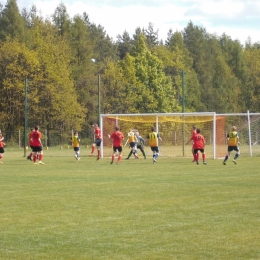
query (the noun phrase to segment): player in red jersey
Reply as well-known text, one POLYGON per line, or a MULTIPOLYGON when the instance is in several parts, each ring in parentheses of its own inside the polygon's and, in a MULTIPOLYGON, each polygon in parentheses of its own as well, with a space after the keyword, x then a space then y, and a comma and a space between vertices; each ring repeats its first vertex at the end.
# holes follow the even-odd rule
MULTIPOLYGON (((193 126, 192 129, 192 135, 188 142, 187 141, 186 145, 191 141, 192 141, 194 137, 197 133, 196 129, 198 128, 195 126, 193 126)), ((193 161, 191 162, 195 162, 196 160, 194 150, 194 146, 192 143, 192 149, 193 161)))
POLYGON ((199 158, 199 154, 198 152, 199 150, 202 154, 203 164, 207 165, 206 164, 206 157, 204 149, 205 147, 205 140, 204 136, 200 134, 200 130, 201 129, 197 128, 197 134, 192 138, 193 142, 194 152, 195 156, 195 160, 198 166, 199 162, 198 163, 199 158))
POLYGON ((32 143, 32 134, 34 131, 33 127, 32 129, 31 127, 31 131, 29 135, 29 141, 28 139, 29 145, 32 151, 31 152, 27 157, 27 159, 32 161, 33 152, 32 147, 33 146, 32 143))
POLYGON ((109 138, 113 139, 113 150, 112 159, 110 164, 113 164, 116 152, 118 152, 119 153, 117 161, 117 164, 119 164, 122 157, 122 149, 124 137, 123 133, 119 131, 119 127, 117 126, 116 125, 115 130, 111 135, 108 135, 109 138))
POLYGON ((4 138, 1 133, 0 131, 0 161, 1 165, 3 162, 2 161, 3 155, 5 151, 4 152, 4 147, 5 143, 3 142, 4 138))
POLYGON ((42 161, 43 155, 43 148, 41 140, 41 136, 42 136, 39 130, 39 126, 35 126, 34 130, 35 130, 32 134, 31 140, 32 144, 33 154, 33 158, 34 164, 44 164, 42 161), (39 157, 39 162, 37 163, 37 154, 39 157))
POLYGON ((98 124, 94 124, 93 126, 94 128, 94 132, 95 140, 93 144, 92 145, 92 150, 90 154, 90 156, 93 156, 94 155, 95 147, 97 147, 98 154, 97 156, 97 160, 99 160, 101 155, 100 154, 100 146, 102 141, 102 137, 100 128, 99 128, 98 124))

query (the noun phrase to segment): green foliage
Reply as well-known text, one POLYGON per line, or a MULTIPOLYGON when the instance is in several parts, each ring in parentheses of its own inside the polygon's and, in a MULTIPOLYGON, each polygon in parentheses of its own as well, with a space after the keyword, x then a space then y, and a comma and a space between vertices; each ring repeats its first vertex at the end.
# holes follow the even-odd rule
POLYGON ((71 77, 70 62, 70 49, 66 41, 62 36, 56 36, 54 32, 55 28, 50 24, 44 24, 40 22, 31 29, 33 39, 32 40, 33 49, 37 50, 38 56, 41 66, 41 70, 43 74, 43 79, 36 84, 38 89, 39 101, 36 105, 40 105, 42 117, 41 120, 42 124, 48 128, 68 128, 72 128, 80 130, 84 117, 84 110, 77 101, 77 94, 74 87, 74 83, 71 77))
POLYGON ((107 34, 103 26, 92 23, 86 13, 70 17, 64 4, 60 2, 50 19, 45 19, 38 14, 37 8, 34 4, 28 12, 24 8, 20 15, 16 0, 8 0, 4 8, 0 7, 1 73, 0 83, 1 103, 0 118, 8 130, 23 126, 23 115, 24 81, 27 76, 29 80, 28 100, 29 104, 29 121, 31 125, 37 123, 48 128, 56 128, 66 131, 70 128, 82 129, 88 134, 87 125, 97 121, 98 109, 98 74, 101 80, 101 113, 142 113, 165 112, 180 112, 183 100, 185 107, 185 111, 214 111, 220 113, 259 111, 260 88, 259 83, 259 43, 252 43, 250 37, 244 47, 238 40, 233 40, 224 33, 219 37, 209 34, 204 27, 195 25, 190 21, 183 30, 174 32, 169 30, 167 39, 164 43, 158 39, 158 32, 150 22, 147 28, 137 27, 133 36, 124 31, 122 36, 118 35, 116 43, 107 34), (94 57, 95 63, 90 62, 94 57))
POLYGON ((121 60, 125 58, 126 54, 131 52, 133 44, 133 41, 130 36, 128 32, 125 31, 122 36, 120 35, 118 35, 116 45, 117 43, 118 53, 119 57, 121 60))
POLYGON ((243 54, 243 60, 245 61, 247 68, 247 80, 246 82, 241 89, 242 95, 243 95, 243 99, 245 102, 245 107, 246 109, 252 111, 250 112, 255 112, 259 111, 260 107, 259 101, 260 97, 260 50, 259 46, 256 44, 252 46, 247 46, 243 54))
POLYGON ((111 113, 137 113, 168 112, 176 111, 178 108, 177 103, 175 100, 175 93, 170 78, 164 74, 162 62, 154 55, 149 51, 146 45, 144 36, 141 33, 133 46, 131 54, 127 54, 120 64, 107 66, 106 75, 106 80, 107 92, 106 96, 110 95, 109 101, 116 107, 107 110, 111 113))
POLYGON ((62 3, 61 2, 57 8, 56 8, 54 13, 52 17, 52 20, 57 30, 58 34, 62 36, 66 36, 69 32, 70 28, 70 20, 68 12, 67 14, 67 9, 65 5, 62 3))
MULTIPOLYGON (((22 126, 23 122, 24 109, 24 99, 25 79, 30 77, 33 82, 39 80, 40 76, 38 73, 40 66, 39 61, 37 57, 37 53, 28 49, 24 44, 20 44, 17 40, 11 41, 11 40, 5 42, 0 48, 0 112, 0 119, 2 122, 3 128, 10 130, 12 130, 19 126, 22 126)), ((33 91, 30 97, 32 100, 36 98, 35 96, 36 92, 33 91)))
POLYGON ((154 47, 159 45, 158 29, 156 32, 154 29, 154 25, 151 23, 150 22, 147 29, 144 29, 144 33, 146 40, 147 47, 151 50, 154 47))
POLYGON ((165 73, 171 77, 176 93, 176 98, 181 105, 182 103, 182 99, 185 98, 185 111, 199 111, 203 110, 203 103, 201 99, 201 90, 195 70, 193 68, 193 60, 190 53, 186 47, 185 47, 181 33, 177 32, 173 34, 169 33, 167 44, 163 47, 162 45, 157 48, 153 48, 156 54, 163 62, 165 67, 164 69, 165 73), (183 80, 184 82, 184 98, 182 95, 183 89, 183 80))
POLYGON ((7 0, 5 7, 1 12, 0 19, 0 40, 4 41, 8 39, 9 38, 15 38, 20 40, 21 42, 25 40, 25 24, 23 19, 20 13, 17 5, 16 0, 7 0))

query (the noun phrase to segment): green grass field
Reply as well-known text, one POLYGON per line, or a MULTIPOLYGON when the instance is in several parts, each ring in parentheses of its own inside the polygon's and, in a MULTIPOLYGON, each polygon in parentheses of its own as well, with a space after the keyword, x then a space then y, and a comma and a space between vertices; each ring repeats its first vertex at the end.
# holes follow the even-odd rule
POLYGON ((89 150, 82 149, 81 161, 75 161, 73 150, 47 150, 43 159, 45 165, 35 165, 23 157, 23 150, 7 150, 0 166, 0 259, 38 259, 121 259, 212 259, 235 259, 260 259, 260 164, 259 157, 240 157, 236 166, 230 159, 225 167, 220 160, 209 159, 207 165, 195 165, 190 158, 159 158, 158 163, 153 165, 151 157, 146 160, 142 158, 138 159, 122 160, 120 165, 110 165, 110 158, 105 158, 98 161, 92 157, 88 157, 89 150))

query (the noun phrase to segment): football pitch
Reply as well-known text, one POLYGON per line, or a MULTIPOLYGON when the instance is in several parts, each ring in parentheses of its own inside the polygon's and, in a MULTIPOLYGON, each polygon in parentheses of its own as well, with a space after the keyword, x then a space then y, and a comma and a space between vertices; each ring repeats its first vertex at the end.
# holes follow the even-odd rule
POLYGON ((107 259, 152 259, 217 259, 237 260, 242 259, 260 259, 260 157, 239 157, 236 166, 230 158, 225 167, 219 159, 207 159, 207 165, 191 163, 191 158, 159 158, 157 163, 153 164, 150 155, 146 160, 142 158, 125 160, 128 151, 124 153, 124 157, 119 165, 110 165, 110 157, 96 161, 96 157, 88 157, 89 150, 82 149, 81 161, 75 161, 73 150, 52 150, 44 151, 43 165, 35 165, 23 157, 23 150, 7 150, 0 166, 0 259, 24 260, 31 259, 107 259))

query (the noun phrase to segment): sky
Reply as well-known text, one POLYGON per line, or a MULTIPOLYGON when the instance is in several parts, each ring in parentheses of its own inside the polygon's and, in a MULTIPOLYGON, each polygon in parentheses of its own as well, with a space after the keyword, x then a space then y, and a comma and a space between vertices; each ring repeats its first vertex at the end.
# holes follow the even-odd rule
MULTIPOLYGON (((16 0, 20 11, 24 8, 28 10, 34 4, 41 15, 46 18, 53 14, 57 6, 62 3, 66 6, 68 14, 71 18, 76 15, 81 15, 85 12, 88 14, 90 22, 99 25, 103 26, 107 34, 115 40, 117 39, 117 35, 122 35, 125 30, 132 36, 134 34, 137 27, 143 28, 147 29, 150 22, 156 32, 158 30, 159 39, 165 41, 168 33, 171 28, 173 32, 181 31, 187 26, 190 20, 195 25, 204 27, 208 33, 220 36, 224 33, 232 38, 232 40, 239 40, 243 45, 250 36, 252 43, 260 42, 260 0, 163 0, 61 0, 16 0)), ((0 0, 4 6, 7 1, 0 0)))

